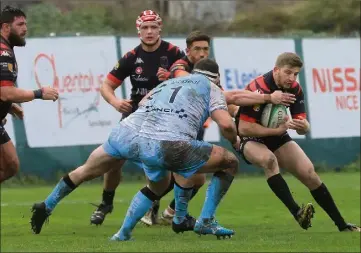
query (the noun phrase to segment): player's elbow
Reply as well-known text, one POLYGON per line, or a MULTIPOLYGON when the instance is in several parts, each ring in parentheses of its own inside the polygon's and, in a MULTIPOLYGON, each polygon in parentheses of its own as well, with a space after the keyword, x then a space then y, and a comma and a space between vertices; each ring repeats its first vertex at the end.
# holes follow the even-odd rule
POLYGON ((0 99, 4 102, 10 102, 14 100, 13 92, 9 89, 6 87, 2 87, 4 88, 0 88, 0 99))
POLYGON ((218 126, 222 129, 224 130, 222 131, 231 132, 235 132, 236 130, 235 123, 231 120, 223 121, 219 122, 218 126))

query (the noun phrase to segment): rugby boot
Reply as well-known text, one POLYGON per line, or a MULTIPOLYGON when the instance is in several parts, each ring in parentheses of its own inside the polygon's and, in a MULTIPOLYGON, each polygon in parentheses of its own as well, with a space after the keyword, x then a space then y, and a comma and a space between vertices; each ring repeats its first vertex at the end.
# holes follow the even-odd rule
POLYGON ((353 224, 347 223, 347 224, 346 228, 345 228, 339 231, 342 232, 361 232, 361 228, 360 227, 353 224))
POLYGON ((295 217, 295 218, 301 227, 306 230, 311 227, 312 227, 311 220, 314 216, 315 210, 313 205, 311 204, 313 203, 307 203, 306 205, 302 205, 302 206, 295 217))
POLYGON ((99 225, 101 225, 104 221, 107 214, 112 212, 113 208, 113 205, 108 205, 103 202, 99 205, 91 204, 93 205, 97 207, 97 208, 92 214, 90 220, 90 224, 99 225))
POLYGON ((49 221, 49 219, 48 217, 52 214, 47 210, 44 202, 40 202, 42 203, 35 203, 32 208, 31 210, 33 214, 32 215, 30 222, 31 226, 31 230, 36 234, 39 234, 41 231, 42 227, 44 223, 49 221))
POLYGON ((235 233, 234 231, 223 227, 219 225, 217 221, 213 218, 212 218, 210 219, 197 220, 195 225, 194 228, 194 232, 200 235, 214 235, 219 239, 224 238, 222 239, 231 238, 235 233))
POLYGON ((182 223, 176 224, 173 220, 172 225, 172 230, 176 233, 182 233, 186 231, 193 231, 196 223, 196 219, 188 214, 185 217, 185 218, 182 223))

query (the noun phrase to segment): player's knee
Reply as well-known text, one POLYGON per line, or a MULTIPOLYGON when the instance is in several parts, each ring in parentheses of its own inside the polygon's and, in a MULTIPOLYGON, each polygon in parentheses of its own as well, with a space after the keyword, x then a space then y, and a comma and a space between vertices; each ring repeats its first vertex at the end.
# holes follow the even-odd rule
POLYGON ((198 189, 202 187, 205 183, 206 182, 206 178, 205 174, 195 174, 191 179, 191 180, 193 183, 193 188, 198 189))
POLYGON ((237 174, 238 169, 239 165, 239 161, 235 155, 231 152, 227 151, 226 150, 225 157, 224 161, 225 159, 226 166, 224 167, 228 168, 226 170, 229 174, 233 175, 233 176, 237 174))
POLYGON ((6 166, 7 167, 3 168, 3 169, 7 179, 17 174, 19 170, 20 166, 20 163, 18 158, 16 157, 14 157, 5 162, 6 166))
POLYGON ((302 180, 305 185, 310 189, 314 189, 318 187, 322 184, 322 182, 320 178, 316 172, 312 163, 305 165, 305 169, 303 174, 302 175, 302 180))
POLYGON ((278 164, 276 156, 272 153, 270 152, 262 157, 262 160, 261 165, 265 170, 274 171, 278 169, 278 164))

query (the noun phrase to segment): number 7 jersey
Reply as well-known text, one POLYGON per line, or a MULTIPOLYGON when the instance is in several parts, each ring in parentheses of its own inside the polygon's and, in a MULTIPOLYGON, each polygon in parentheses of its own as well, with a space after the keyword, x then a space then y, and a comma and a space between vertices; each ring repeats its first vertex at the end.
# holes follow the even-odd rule
POLYGON ((141 107, 127 119, 124 122, 127 126, 129 123, 134 126, 133 121, 139 122, 140 116, 144 119, 140 126, 139 135, 145 137, 160 140, 191 140, 196 139, 197 133, 204 123, 214 110, 227 110, 227 104, 223 93, 221 89, 207 79, 204 75, 196 74, 186 76, 169 80, 164 82, 152 91, 153 93, 141 107))

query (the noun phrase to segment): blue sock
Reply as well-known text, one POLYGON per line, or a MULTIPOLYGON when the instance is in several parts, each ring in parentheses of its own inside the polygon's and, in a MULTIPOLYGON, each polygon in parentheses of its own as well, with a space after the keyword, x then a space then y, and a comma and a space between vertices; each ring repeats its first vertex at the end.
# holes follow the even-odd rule
MULTIPOLYGON (((74 183, 72 186, 69 186, 67 182, 65 181, 69 181, 71 179, 64 179, 69 176, 65 176, 67 177, 62 178, 44 202, 47 210, 50 212, 54 211, 53 210, 60 201, 61 200, 71 192, 75 189, 74 183)), ((72 182, 70 181, 71 183, 72 185, 72 182)))
POLYGON ((140 219, 144 216, 147 211, 151 208, 153 201, 146 196, 140 191, 139 191, 134 197, 127 211, 126 216, 122 225, 122 226, 119 231, 118 230, 117 236, 123 239, 124 237, 128 237, 135 226, 140 219))
POLYGON ((234 177, 231 175, 227 173, 223 172, 218 172, 213 175, 213 176, 209 185, 207 189, 205 201, 200 215, 199 220, 213 218, 215 215, 216 209, 220 202, 223 196, 225 195, 229 188, 232 182, 234 177))
POLYGON ((174 184, 175 204, 175 215, 173 219, 173 221, 177 224, 178 224, 182 223, 186 216, 188 212, 188 203, 190 200, 192 196, 193 188, 185 188, 181 187, 176 183, 174 184))

